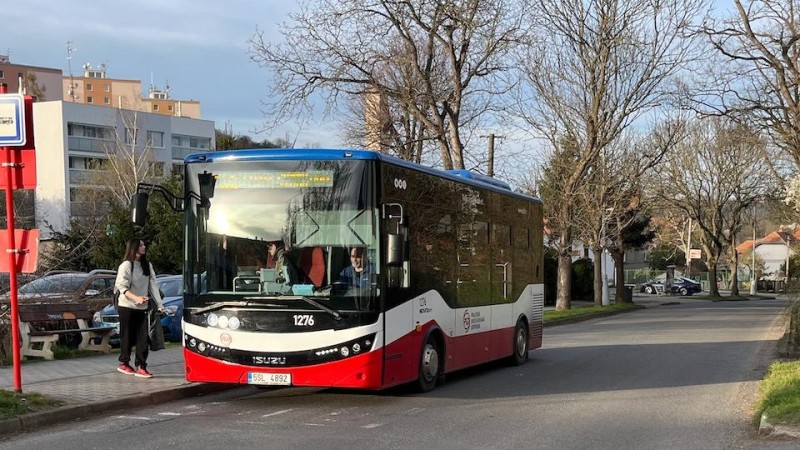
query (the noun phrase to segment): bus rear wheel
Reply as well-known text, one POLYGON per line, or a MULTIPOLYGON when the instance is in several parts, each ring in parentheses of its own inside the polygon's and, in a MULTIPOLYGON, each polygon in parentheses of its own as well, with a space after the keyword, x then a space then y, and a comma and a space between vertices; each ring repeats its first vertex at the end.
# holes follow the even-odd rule
POLYGON ((523 320, 518 320, 515 328, 513 342, 512 355, 509 361, 516 366, 522 365, 528 358, 528 330, 523 320))
POLYGON ((422 351, 418 379, 418 387, 421 392, 429 392, 435 387, 441 373, 441 351, 437 342, 433 336, 429 336, 426 341, 422 351))

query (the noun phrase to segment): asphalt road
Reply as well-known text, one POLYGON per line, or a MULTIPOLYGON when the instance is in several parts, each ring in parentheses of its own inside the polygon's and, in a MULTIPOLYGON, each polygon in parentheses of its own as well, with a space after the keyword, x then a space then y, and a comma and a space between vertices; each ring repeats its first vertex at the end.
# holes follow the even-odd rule
POLYGON ((246 448, 307 449, 521 449, 670 449, 797 448, 797 443, 768 441, 755 437, 750 412, 757 385, 783 331, 778 320, 786 304, 778 301, 719 302, 679 299, 680 304, 654 307, 626 314, 545 329, 545 347, 532 352, 530 362, 518 368, 493 364, 449 376, 446 383, 427 395, 402 390, 374 393, 313 389, 260 390, 247 387, 212 396, 119 413, 104 418, 61 425, 49 430, 18 436, 1 444, 4 449, 56 448, 60 450, 120 447, 194 449, 246 448))

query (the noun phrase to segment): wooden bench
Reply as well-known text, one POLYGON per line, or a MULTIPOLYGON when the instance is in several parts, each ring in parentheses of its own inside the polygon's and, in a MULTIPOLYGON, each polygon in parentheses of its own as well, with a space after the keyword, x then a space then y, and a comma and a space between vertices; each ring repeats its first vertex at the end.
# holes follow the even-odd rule
POLYGON ((116 327, 91 327, 92 314, 84 304, 74 304, 68 303, 54 304, 19 304, 19 317, 21 342, 21 356, 41 357, 48 360, 54 360, 52 347, 58 341, 60 336, 69 333, 81 333, 80 350, 86 350, 110 353, 111 347, 109 342, 110 338, 116 331, 116 327), (73 323, 78 328, 65 328, 73 323), (94 342, 99 338, 99 343, 94 342))

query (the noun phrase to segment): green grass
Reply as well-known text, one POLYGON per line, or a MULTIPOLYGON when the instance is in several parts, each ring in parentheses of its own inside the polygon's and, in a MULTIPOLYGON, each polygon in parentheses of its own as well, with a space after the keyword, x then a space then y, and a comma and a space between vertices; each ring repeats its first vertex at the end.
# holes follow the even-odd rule
POLYGON ((0 390, 0 420, 7 419, 30 413, 41 411, 61 406, 63 403, 57 400, 49 398, 39 394, 29 394, 12 392, 4 390, 0 390))
POLYGON ((772 364, 767 375, 761 382, 760 393, 755 419, 760 420, 762 413, 766 415, 767 421, 773 424, 800 424, 800 361, 793 361, 789 362, 777 362, 772 364))
POLYGON ((557 311, 544 311, 544 320, 545 322, 571 318, 589 316, 611 312, 620 311, 639 308, 639 306, 634 304, 612 304, 614 305, 600 306, 591 305, 576 307, 569 310, 557 311))

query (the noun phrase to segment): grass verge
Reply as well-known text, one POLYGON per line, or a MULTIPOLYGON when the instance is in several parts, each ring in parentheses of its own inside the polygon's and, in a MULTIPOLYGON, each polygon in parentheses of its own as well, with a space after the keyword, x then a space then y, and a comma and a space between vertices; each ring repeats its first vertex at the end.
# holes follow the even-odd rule
POLYGON ((61 406, 62 402, 42 395, 33 393, 31 394, 11 392, 4 390, 0 390, 0 420, 4 420, 26 414, 45 410, 61 406))
POLYGON ((776 362, 771 365, 766 376, 762 381, 760 387, 760 396, 757 406, 755 420, 760 420, 762 414, 766 415, 767 421, 773 424, 800 424, 800 361, 790 361, 786 362, 776 362))
POLYGON ((612 304, 614 305, 603 306, 589 305, 572 308, 569 310, 558 311, 554 310, 544 312, 544 322, 590 316, 609 313, 610 312, 622 311, 630 309, 637 309, 640 307, 635 304, 612 304))

